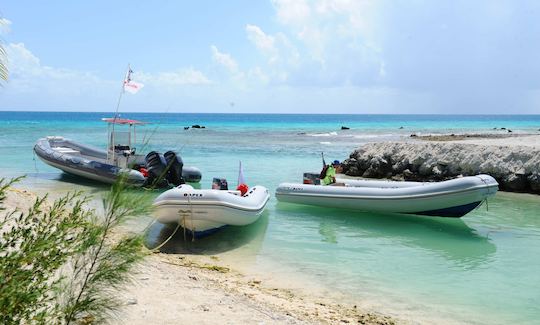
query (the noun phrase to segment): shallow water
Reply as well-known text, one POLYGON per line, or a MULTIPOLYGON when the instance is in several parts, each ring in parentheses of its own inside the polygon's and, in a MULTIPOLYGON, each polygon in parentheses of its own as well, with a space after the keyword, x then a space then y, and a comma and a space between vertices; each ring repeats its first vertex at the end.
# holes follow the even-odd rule
MULTIPOLYGON (((484 205, 463 218, 456 220, 400 215, 390 215, 308 207, 277 202, 273 196, 263 217, 252 226, 226 228, 212 236, 192 242, 184 240, 180 233, 163 248, 169 252, 218 255, 225 261, 269 281, 287 278, 292 286, 312 285, 341 295, 345 300, 362 301, 371 306, 397 314, 435 316, 443 320, 473 323, 534 323, 540 316, 540 227, 540 196, 506 193, 499 193, 489 203, 489 211, 484 205)), ((324 150, 327 160, 346 158, 351 151, 366 142, 397 139, 415 133, 491 132, 494 127, 508 127, 515 132, 534 133, 540 125, 540 116, 432 116, 356 115, 350 116, 292 115, 135 114, 123 115, 156 122, 141 129, 138 136, 152 137, 145 150, 180 150, 186 165, 198 166, 203 172, 202 187, 209 187, 212 177, 226 177, 232 185, 236 183, 238 160, 242 161, 247 182, 251 185, 262 184, 272 192, 281 181, 301 181, 303 171, 318 171, 321 165, 320 152, 324 150), (183 127, 194 124, 206 125, 207 129, 183 131, 183 127), (350 126, 351 130, 339 130, 342 125, 350 126)), ((95 113, 22 113, 0 112, 0 176, 29 175, 23 182, 40 192, 60 193, 72 189, 84 189, 98 196, 108 187, 67 176, 33 158, 32 147, 36 139, 48 135, 61 135, 104 148, 107 126, 97 120, 107 114, 95 113)), ((168 237, 173 230, 156 224, 150 230, 149 244, 156 244, 168 237)))

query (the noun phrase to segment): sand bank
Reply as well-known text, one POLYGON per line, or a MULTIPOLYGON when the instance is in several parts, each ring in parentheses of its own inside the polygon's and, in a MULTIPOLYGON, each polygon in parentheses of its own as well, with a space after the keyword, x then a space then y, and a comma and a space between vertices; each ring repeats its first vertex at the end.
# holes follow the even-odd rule
POLYGON ((363 311, 353 305, 337 304, 324 298, 303 296, 290 290, 268 287, 259 280, 222 265, 218 257, 175 255, 170 255, 157 253, 149 257, 141 267, 136 277, 136 284, 123 295, 127 305, 120 319, 127 324, 175 324, 187 322, 195 322, 199 324, 215 324, 219 323, 234 324, 307 324, 329 323, 334 324, 342 323, 371 324, 395 324, 394 320, 376 313, 363 311))

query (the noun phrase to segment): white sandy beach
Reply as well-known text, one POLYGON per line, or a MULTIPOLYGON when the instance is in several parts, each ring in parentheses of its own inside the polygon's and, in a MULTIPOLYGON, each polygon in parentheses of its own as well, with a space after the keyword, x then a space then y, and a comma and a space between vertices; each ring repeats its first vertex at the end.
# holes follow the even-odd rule
POLYGON ((259 280, 229 268, 222 266, 217 257, 158 254, 148 257, 139 270, 135 283, 124 296, 127 306, 120 318, 124 324, 175 324, 187 322, 194 322, 200 324, 305 324, 328 323, 394 324, 393 320, 378 314, 362 311, 357 306, 337 304, 327 299, 310 296, 303 296, 290 290, 268 287, 259 280))

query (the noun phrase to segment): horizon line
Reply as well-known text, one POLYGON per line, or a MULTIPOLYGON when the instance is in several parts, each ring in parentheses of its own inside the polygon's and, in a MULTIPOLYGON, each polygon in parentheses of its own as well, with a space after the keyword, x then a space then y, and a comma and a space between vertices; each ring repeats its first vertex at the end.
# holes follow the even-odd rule
MULTIPOLYGON (((540 115, 540 113, 512 113, 514 114, 500 113, 485 114, 465 113, 454 114, 446 113, 280 113, 258 112, 254 113, 250 112, 181 112, 159 111, 126 111, 119 114, 215 114, 232 115, 236 114, 253 115, 403 115, 448 116, 514 116, 518 115, 527 116, 535 116, 540 115)), ((114 112, 108 111, 75 111, 53 110, 4 110, 0 109, 0 113, 4 112, 7 113, 107 113, 114 114, 114 112)))

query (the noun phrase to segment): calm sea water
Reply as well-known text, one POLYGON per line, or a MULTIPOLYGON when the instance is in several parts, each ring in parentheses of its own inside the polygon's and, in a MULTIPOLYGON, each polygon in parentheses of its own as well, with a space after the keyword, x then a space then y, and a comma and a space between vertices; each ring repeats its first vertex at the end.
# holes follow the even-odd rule
MULTIPOLYGON (((164 248, 168 251, 201 254, 217 254, 223 259, 268 281, 290 278, 289 285, 301 287, 313 285, 351 301, 357 301, 398 314, 470 323, 536 323, 540 317, 540 196, 499 193, 489 204, 489 210, 484 206, 457 220, 351 212, 278 203, 273 196, 262 219, 252 226, 239 228, 230 227, 212 236, 190 243, 177 236, 164 248)), ((320 152, 325 152, 326 160, 345 159, 351 151, 367 142, 398 139, 414 133, 505 132, 492 129, 504 127, 519 133, 539 133, 540 115, 526 116, 337 115, 167 114, 124 113, 123 117, 135 118, 152 123, 138 129, 138 139, 150 139, 143 151, 173 149, 181 152, 185 164, 199 167, 203 172, 202 187, 209 187, 212 177, 226 177, 234 185, 241 159, 248 184, 264 184, 272 193, 279 183, 285 181, 301 181, 303 171, 318 171, 321 163, 320 152), (194 124, 205 125, 206 129, 183 129, 194 124), (350 130, 340 130, 341 126, 349 126, 350 130)), ((58 192, 79 187, 98 194, 107 187, 69 177, 33 158, 32 147, 38 138, 48 135, 60 135, 103 148, 106 143, 106 125, 99 120, 107 113, 72 113, 0 112, 0 177, 28 174, 24 183, 41 192, 58 192)), ((169 236, 171 229, 153 225, 148 240, 154 244, 169 236)))

